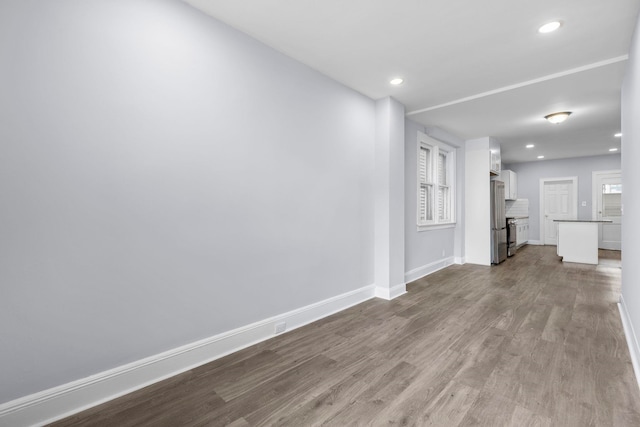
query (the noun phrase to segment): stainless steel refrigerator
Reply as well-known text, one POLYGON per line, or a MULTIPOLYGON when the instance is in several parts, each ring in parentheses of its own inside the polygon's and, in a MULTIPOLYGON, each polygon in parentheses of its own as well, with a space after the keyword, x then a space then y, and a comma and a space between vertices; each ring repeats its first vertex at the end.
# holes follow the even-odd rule
POLYGON ((491 200, 490 204, 491 228, 491 264, 498 264, 507 258, 507 236, 505 198, 505 193, 504 182, 495 180, 490 182, 490 194, 491 200))

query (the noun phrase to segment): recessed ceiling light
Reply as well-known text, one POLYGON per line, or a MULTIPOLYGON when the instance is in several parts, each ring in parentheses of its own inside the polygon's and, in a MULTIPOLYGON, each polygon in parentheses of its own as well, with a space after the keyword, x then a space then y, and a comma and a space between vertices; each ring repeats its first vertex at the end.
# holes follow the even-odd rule
POLYGON ((549 33, 555 31, 560 28, 560 27, 562 23, 559 21, 554 21, 545 24, 541 26, 538 30, 538 32, 543 33, 549 33))
POLYGON ((395 85, 399 85, 403 83, 405 81, 401 78, 395 78, 391 80, 390 79, 390 84, 395 85))
POLYGON ((612 152, 618 151, 618 148, 610 148, 609 151, 612 152))
POLYGON ((617 133, 613 135, 615 136, 613 137, 618 137, 618 138, 622 136, 622 133, 617 133))
POLYGON ((533 144, 528 144, 527 143, 526 148, 534 148, 535 145, 533 144))
POLYGON ((541 155, 536 157, 539 159, 543 159, 544 157, 544 155, 541 155))
POLYGON ((545 119, 552 123, 557 124, 564 122, 572 113, 573 112, 566 111, 564 112, 560 112, 554 113, 544 116, 545 119))

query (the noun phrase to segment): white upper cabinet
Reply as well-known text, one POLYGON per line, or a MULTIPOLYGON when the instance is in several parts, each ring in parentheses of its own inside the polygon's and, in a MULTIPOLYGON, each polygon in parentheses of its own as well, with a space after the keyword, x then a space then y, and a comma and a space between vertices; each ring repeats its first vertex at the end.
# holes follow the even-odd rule
POLYGON ((500 174, 500 179, 504 182, 505 186, 505 200, 517 200, 517 174, 510 170, 503 170, 500 174))

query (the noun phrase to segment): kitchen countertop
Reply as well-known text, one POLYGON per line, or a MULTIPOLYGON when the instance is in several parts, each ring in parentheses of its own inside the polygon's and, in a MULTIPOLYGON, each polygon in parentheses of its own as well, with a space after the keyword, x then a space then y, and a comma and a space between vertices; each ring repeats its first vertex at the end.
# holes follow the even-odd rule
POLYGON ((611 220, 554 220, 554 222, 567 222, 586 223, 609 223, 614 222, 611 220))
POLYGON ((529 216, 507 216, 506 219, 524 219, 529 218, 529 216))

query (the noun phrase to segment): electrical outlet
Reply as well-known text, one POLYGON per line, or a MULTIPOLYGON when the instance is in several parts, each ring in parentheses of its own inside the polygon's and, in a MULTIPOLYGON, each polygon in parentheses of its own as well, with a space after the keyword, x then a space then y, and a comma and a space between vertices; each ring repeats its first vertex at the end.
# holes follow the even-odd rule
POLYGON ((286 322, 280 322, 275 324, 275 334, 279 334, 285 332, 286 328, 286 322))
POLYGON ((445 249, 443 249, 442 251, 442 255, 444 258, 445 254, 445 249))

